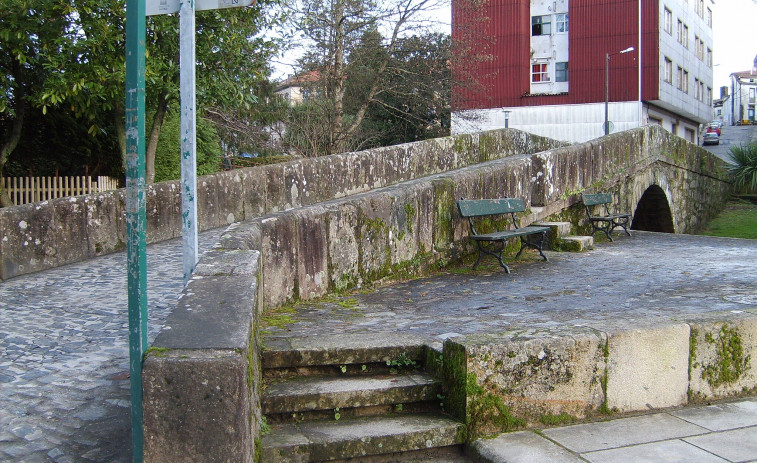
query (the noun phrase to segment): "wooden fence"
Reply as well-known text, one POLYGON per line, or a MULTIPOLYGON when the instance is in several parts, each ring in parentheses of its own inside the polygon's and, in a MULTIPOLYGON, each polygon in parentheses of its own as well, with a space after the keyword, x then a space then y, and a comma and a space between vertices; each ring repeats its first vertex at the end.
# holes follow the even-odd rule
POLYGON ((69 196, 75 196, 118 189, 118 180, 110 177, 98 176, 94 182, 90 176, 81 176, 79 177, 5 177, 1 179, 3 188, 15 205, 24 204, 69 196))

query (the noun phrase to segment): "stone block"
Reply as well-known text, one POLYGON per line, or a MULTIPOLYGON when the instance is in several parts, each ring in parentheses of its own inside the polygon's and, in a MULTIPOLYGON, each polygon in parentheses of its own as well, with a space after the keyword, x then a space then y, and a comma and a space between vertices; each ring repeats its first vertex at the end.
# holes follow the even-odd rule
POLYGON ((249 220, 251 221, 240 222, 230 225, 221 236, 218 242, 213 248, 217 249, 260 250, 262 245, 262 228, 260 220, 249 220))
POLYGON ((271 213, 275 212, 288 210, 302 205, 302 198, 303 164, 299 160, 286 163, 266 165, 264 169, 266 176, 266 203, 267 213, 271 213))
POLYGON ((689 332, 689 326, 685 324, 670 324, 659 326, 612 333, 609 335, 607 377, 607 407, 623 412, 636 411, 677 406, 686 403, 688 386, 689 332))
POLYGON ((363 196, 355 201, 359 214, 359 235, 358 247, 360 254, 359 264, 362 278, 366 281, 376 281, 388 275, 390 270, 391 261, 390 236, 390 228, 394 199, 386 194, 379 195, 363 196))
POLYGON ((337 291, 342 291, 360 285, 358 237, 359 215, 357 208, 350 202, 341 201, 327 206, 326 213, 326 219, 328 230, 328 258, 330 266, 329 277, 331 287, 337 291))
MULTIPOLYGON (((251 334, 253 315, 256 307, 257 285, 257 273, 249 275, 193 275, 182 293, 174 309, 166 319, 165 326, 155 339, 153 346, 158 348, 181 349, 232 349, 248 346, 251 334)), ((208 266, 203 264, 204 269, 208 270, 208 266)), ((232 267, 226 266, 227 271, 232 267)))
POLYGON ((264 307, 275 307, 292 300, 296 295, 298 249, 297 224, 295 214, 277 213, 258 220, 261 225, 261 253, 263 272, 264 307))
POLYGON ((143 366, 143 390, 144 462, 195 462, 216 461, 252 463, 254 459, 253 414, 252 406, 253 400, 248 382, 250 368, 246 351, 228 350, 199 350, 178 349, 174 350, 157 350, 147 353, 143 366))
POLYGON ((220 227, 226 224, 226 216, 221 207, 220 185, 218 176, 214 175, 208 175, 197 178, 197 197, 196 197, 198 224, 198 231, 202 231, 220 227))
POLYGON ((727 322, 716 321, 691 322, 691 354, 689 390, 693 399, 702 399, 721 398, 746 392, 757 390, 757 318, 753 317, 732 318, 727 322))
MULTIPOLYGON (((605 368, 604 348, 605 340, 599 333, 581 329, 570 333, 538 331, 508 335, 469 337, 463 342, 467 351, 467 372, 475 376, 478 384, 491 393, 499 396, 505 404, 509 406, 513 415, 524 420, 530 425, 539 425, 542 416, 567 414, 575 418, 583 418, 592 411, 599 409, 605 399, 600 380, 605 368)), ((468 396, 469 403, 477 398, 468 396)))
POLYGON ((567 236, 562 238, 559 246, 561 250, 571 252, 583 252, 594 248, 594 241, 593 236, 567 236))
POLYGON ((348 164, 343 156, 334 156, 330 157, 320 157, 311 159, 302 164, 303 177, 302 186, 302 205, 312 205, 321 202, 344 196, 345 184, 346 180, 349 176, 348 169, 348 164))
POLYGON ((125 227, 125 198, 121 189, 102 193, 85 196, 85 206, 87 210, 87 230, 90 256, 98 256, 125 249, 126 244, 125 227))
POLYGON ((230 171, 219 172, 214 175, 218 180, 218 193, 219 221, 218 226, 225 226, 245 219, 244 192, 243 174, 240 169, 228 170, 230 171))
POLYGON ((266 172, 263 168, 257 167, 252 168, 239 169, 235 171, 240 173, 242 186, 242 196, 244 211, 244 218, 239 220, 244 220, 248 221, 266 214, 266 194, 267 182, 266 172))
POLYGON ((158 242, 182 236, 181 189, 180 181, 169 181, 151 184, 146 187, 146 230, 147 234, 146 239, 148 243, 158 242))
POLYGON ((91 257, 88 251, 89 247, 88 236, 88 217, 85 196, 77 196, 73 197, 63 198, 49 201, 49 205, 53 210, 53 226, 48 236, 50 240, 43 243, 47 246, 53 246, 54 250, 52 264, 58 266, 73 262, 78 262, 91 257))
POLYGON ((297 284, 298 296, 300 300, 309 300, 326 294, 329 288, 328 267, 328 242, 326 212, 322 206, 312 206, 307 208, 298 209, 295 213, 297 222, 297 284))
POLYGON ((2 237, 0 237, 0 256, 2 256, 2 278, 5 279, 53 267, 57 264, 56 257, 56 244, 53 231, 54 223, 54 210, 45 202, 4 208, 0 209, 0 225, 2 229, 2 237))

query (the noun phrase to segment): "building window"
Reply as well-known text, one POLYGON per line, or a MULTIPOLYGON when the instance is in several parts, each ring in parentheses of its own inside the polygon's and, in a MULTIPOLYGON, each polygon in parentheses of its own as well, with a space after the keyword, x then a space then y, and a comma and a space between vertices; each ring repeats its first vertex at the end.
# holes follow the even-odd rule
POLYGON ((682 44, 683 42, 683 24, 681 20, 677 20, 677 36, 678 42, 682 44))
POLYGON ((548 70, 548 64, 544 63, 538 63, 532 65, 532 83, 546 82, 550 81, 548 70))
POLYGON ((556 14, 556 33, 567 33, 569 28, 568 21, 568 16, 567 12, 562 14, 556 14))
POLYGON ((705 101, 704 84, 704 82, 703 81, 699 81, 698 85, 699 87, 698 92, 699 90, 699 97, 698 99, 703 102, 705 101))
POLYGON ((555 66, 555 82, 568 82, 568 62, 557 62, 555 66))
POLYGON ((670 35, 672 35, 672 12, 666 6, 664 9, 664 30, 670 35))
POLYGON ((705 102, 709 105, 712 105, 712 89, 709 87, 707 87, 706 90, 706 98, 705 102))
POLYGON ((678 65, 677 71, 678 83, 677 87, 679 90, 683 90, 683 68, 679 66, 678 65))
POLYGON ((698 78, 695 78, 695 98, 699 101, 701 101, 700 86, 700 82, 698 78))
POLYGON ((551 20, 549 14, 544 16, 532 16, 532 36, 551 35, 551 20))
POLYGON ((689 75, 688 71, 684 70, 683 72, 682 89, 684 92, 688 94, 689 90, 689 75))
POLYGON ((706 53, 706 60, 708 67, 712 68, 713 67, 712 58, 712 50, 709 48, 707 48, 706 53))
POLYGON ((699 0, 698 9, 698 13, 700 17, 704 18, 705 9, 704 4, 704 0, 699 0))
POLYGON ((683 26, 683 32, 682 43, 684 46, 684 47, 688 49, 688 36, 689 30, 687 25, 685 23, 683 26))
POLYGON ((670 83, 672 83, 672 62, 669 58, 665 57, 664 60, 665 60, 664 73, 664 81, 670 83))
POLYGON ((707 14, 706 19, 707 24, 711 29, 712 25, 712 11, 708 6, 707 10, 707 14))

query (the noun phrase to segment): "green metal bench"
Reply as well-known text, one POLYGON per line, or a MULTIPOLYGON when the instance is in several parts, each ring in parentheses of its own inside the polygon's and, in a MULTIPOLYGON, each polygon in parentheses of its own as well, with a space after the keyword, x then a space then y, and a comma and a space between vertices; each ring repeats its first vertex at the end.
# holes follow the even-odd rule
POLYGON ((582 200, 592 227, 592 236, 598 231, 603 231, 610 241, 613 241, 611 234, 614 229, 618 227, 622 228, 628 236, 632 236, 628 229, 631 214, 614 212, 611 211, 610 206, 613 202, 612 194, 608 193, 598 193, 596 194, 582 194, 582 200), (594 215, 592 207, 600 206, 600 211, 604 211, 604 215, 594 215))
POLYGON ((511 269, 502 261, 502 255, 507 239, 519 237, 521 241, 521 247, 515 257, 518 258, 526 246, 536 249, 544 260, 549 261, 542 251, 549 227, 543 226, 535 226, 519 227, 515 215, 516 213, 525 211, 525 205, 522 199, 509 198, 495 199, 466 200, 462 198, 457 203, 458 209, 462 217, 468 218, 471 233, 470 238, 476 242, 479 251, 477 260, 473 267, 474 269, 479 265, 482 255, 486 254, 494 256, 509 275, 511 269), (510 214, 514 229, 483 234, 476 233, 474 218, 510 214), (534 235, 532 239, 527 238, 534 235))

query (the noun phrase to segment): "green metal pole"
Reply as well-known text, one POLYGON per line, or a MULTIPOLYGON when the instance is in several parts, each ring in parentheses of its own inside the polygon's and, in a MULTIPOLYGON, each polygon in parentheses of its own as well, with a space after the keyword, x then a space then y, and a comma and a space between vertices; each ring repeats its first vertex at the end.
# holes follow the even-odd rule
POLYGON ((131 402, 131 425, 133 462, 139 463, 143 462, 144 438, 143 430, 142 385, 142 360, 147 341, 147 296, 145 158, 145 44, 146 30, 145 0, 127 0, 126 5, 126 187, 126 220, 129 338, 131 402))

